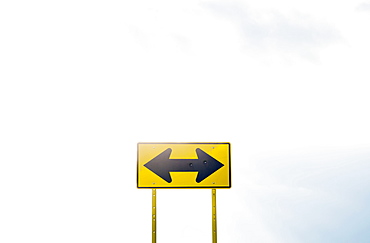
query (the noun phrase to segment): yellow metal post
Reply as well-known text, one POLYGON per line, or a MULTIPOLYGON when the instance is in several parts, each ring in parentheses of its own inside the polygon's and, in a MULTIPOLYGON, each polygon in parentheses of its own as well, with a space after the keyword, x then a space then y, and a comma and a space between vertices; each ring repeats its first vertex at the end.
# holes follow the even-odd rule
POLYGON ((156 189, 152 189, 152 243, 156 243, 156 189))
POLYGON ((216 209, 216 189, 212 189, 212 243, 217 243, 217 226, 216 209))

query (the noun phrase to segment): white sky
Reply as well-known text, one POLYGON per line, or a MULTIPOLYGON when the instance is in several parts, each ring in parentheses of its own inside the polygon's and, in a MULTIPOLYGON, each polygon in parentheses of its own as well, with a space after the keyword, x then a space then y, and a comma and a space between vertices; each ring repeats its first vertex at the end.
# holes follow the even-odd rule
MULTIPOLYGON (((198 1, 73 1, 1 1, 0 6, 0 229, 0 242, 150 242, 151 233, 151 190, 136 190, 136 142, 232 142, 232 189, 218 191, 218 226, 219 242, 364 242, 369 239, 370 213, 367 204, 370 198, 370 115, 369 111, 370 15, 370 1, 327 1, 198 1)), ((211 242, 211 190, 158 190, 158 242, 211 242)))

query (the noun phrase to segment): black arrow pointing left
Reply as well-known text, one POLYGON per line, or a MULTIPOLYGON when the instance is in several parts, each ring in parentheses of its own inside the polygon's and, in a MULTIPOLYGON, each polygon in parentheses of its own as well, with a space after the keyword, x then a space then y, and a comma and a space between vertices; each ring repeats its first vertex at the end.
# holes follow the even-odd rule
POLYGON ((167 149, 144 165, 147 168, 167 182, 169 183, 173 181, 169 172, 198 172, 196 182, 199 183, 222 167, 225 166, 199 148, 196 149, 198 159, 169 159, 169 158, 173 149, 169 148, 167 149))

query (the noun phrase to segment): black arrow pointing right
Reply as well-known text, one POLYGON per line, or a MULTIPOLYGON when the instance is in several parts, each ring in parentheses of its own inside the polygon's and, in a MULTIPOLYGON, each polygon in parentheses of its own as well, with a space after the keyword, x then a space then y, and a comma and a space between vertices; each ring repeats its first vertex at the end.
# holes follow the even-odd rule
POLYGON ((169 148, 167 149, 144 165, 147 168, 167 182, 171 184, 172 179, 169 172, 193 172, 197 170, 198 174, 196 178, 196 182, 199 183, 222 167, 225 166, 199 148, 196 149, 198 159, 169 159, 169 158, 173 149, 169 148))

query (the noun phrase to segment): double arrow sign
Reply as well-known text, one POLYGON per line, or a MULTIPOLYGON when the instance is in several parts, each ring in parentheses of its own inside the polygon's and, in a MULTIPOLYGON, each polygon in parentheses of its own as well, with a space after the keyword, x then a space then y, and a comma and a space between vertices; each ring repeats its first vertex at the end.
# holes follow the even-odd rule
POLYGON ((147 168, 167 182, 169 183, 173 182, 170 173, 171 172, 199 172, 196 178, 196 182, 199 183, 219 169, 224 166, 224 165, 209 155, 199 148, 196 149, 198 159, 171 159, 169 158, 173 149, 169 148, 154 158, 144 165, 147 168))
POLYGON ((231 188, 230 153, 230 143, 138 143, 138 167, 137 187, 140 188, 215 188, 231 188), (198 172, 194 181, 194 173, 186 173, 188 172, 198 172), (171 172, 181 172, 175 175, 173 173, 171 178, 171 172), (171 156, 173 152, 177 153, 171 156), (194 155, 195 151, 196 157, 194 155))

